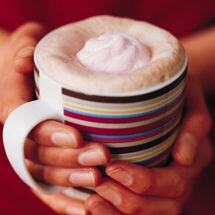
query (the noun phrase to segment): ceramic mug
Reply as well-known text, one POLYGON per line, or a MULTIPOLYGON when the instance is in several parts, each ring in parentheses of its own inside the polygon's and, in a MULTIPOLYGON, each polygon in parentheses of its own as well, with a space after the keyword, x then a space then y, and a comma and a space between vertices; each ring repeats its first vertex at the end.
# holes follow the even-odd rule
MULTIPOLYGON (((137 92, 133 92, 104 95, 98 93, 97 95, 89 95, 79 92, 72 91, 68 86, 64 86, 61 82, 50 78, 43 69, 43 65, 39 65, 38 60, 38 51, 40 44, 36 48, 34 58, 36 68, 34 72, 35 84, 35 89, 38 99, 27 103, 19 107, 10 114, 4 125, 3 135, 5 151, 12 166, 21 179, 32 188, 46 192, 52 192, 59 191, 59 187, 40 183, 33 179, 25 165, 24 152, 24 147, 25 141, 28 135, 33 128, 42 121, 51 119, 58 120, 66 124, 74 127, 78 129, 86 140, 98 142, 107 146, 112 154, 112 159, 118 159, 130 161, 139 164, 149 166, 156 166, 164 164, 168 158, 173 144, 176 138, 178 129, 182 116, 184 99, 185 83, 185 79, 187 67, 187 59, 185 59, 184 64, 180 71, 174 76, 168 80, 155 86, 137 92)), ((74 192, 79 192, 79 191, 73 188, 74 192)))

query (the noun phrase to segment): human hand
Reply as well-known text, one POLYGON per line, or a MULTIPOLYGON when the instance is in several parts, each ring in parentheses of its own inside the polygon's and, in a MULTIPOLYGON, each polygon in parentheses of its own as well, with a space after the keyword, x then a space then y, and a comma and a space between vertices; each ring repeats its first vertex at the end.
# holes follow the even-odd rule
POLYGON ((174 147, 173 154, 174 161, 168 167, 151 169, 120 161, 116 161, 109 164, 106 170, 107 175, 113 180, 108 179, 102 184, 96 188, 96 192, 100 195, 95 195, 90 197, 86 204, 89 210, 95 215, 104 213, 104 211, 110 211, 110 214, 179 214, 182 209, 185 202, 188 197, 194 183, 196 179, 204 167, 210 161, 212 152, 209 141, 205 139, 210 129, 211 124, 211 120, 205 104, 203 94, 199 85, 194 80, 188 80, 187 95, 187 112, 177 141, 174 147))
MULTIPOLYGON (((48 183, 57 185, 70 186, 97 186, 101 178, 100 172, 95 166, 104 164, 109 160, 110 155, 106 148, 100 144, 92 143, 84 143, 80 134, 76 129, 55 121, 45 121, 36 127, 31 133, 26 143, 25 149, 26 163, 30 171, 34 177, 48 183)), ((6 38, 0 45, 0 73, 1 77, 0 82, 0 122, 3 123, 11 111, 22 104, 32 100, 33 96, 33 88, 32 73, 34 65, 33 62, 33 54, 35 46, 39 39, 44 35, 45 31, 41 25, 34 23, 29 23, 22 26, 6 38)), ((69 211, 79 211, 81 215, 85 211, 83 203, 68 197, 69 203, 76 202, 67 207, 69 211)), ((46 199, 44 194, 39 194, 40 199, 49 205, 52 209, 57 210, 51 201, 44 201, 48 199, 55 199, 63 194, 55 195, 49 195, 46 199)), ((61 206, 61 211, 56 211, 63 213, 67 209, 61 206)))
POLYGON ((106 170, 107 175, 113 180, 107 179, 100 185, 96 188, 96 192, 100 195, 93 195, 87 200, 86 205, 89 211, 94 215, 106 214, 117 215, 125 214, 136 215, 141 215, 145 214, 147 215, 164 214, 173 215, 180 214, 184 205, 188 198, 196 179, 199 175, 204 167, 208 164, 212 156, 212 149, 209 140, 205 139, 198 148, 196 154, 196 158, 191 166, 186 167, 174 162, 169 166, 164 168, 153 168, 151 169, 133 164, 120 161, 115 161, 109 164, 106 170))
POLYGON ((33 68, 33 57, 34 48, 38 40, 43 36, 45 32, 44 28, 40 25, 36 23, 27 23, 16 30, 12 33, 7 35, 4 40, 0 44, 0 73, 1 77, 0 82, 0 123, 4 123, 6 119, 10 112, 18 106, 22 104, 32 100, 33 92, 33 77, 31 73, 33 68))

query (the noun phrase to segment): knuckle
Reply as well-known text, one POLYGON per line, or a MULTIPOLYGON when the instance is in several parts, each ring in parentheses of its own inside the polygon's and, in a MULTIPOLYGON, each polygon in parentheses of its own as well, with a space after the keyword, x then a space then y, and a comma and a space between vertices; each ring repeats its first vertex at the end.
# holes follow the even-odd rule
POLYGON ((63 164, 64 162, 64 157, 60 155, 62 154, 57 152, 59 151, 57 150, 52 150, 54 149, 50 147, 50 148, 42 146, 39 146, 38 149, 37 156, 40 162, 44 164, 47 164, 53 166, 55 164, 63 164))
POLYGON ((34 38, 29 35, 25 35, 19 38, 19 45, 22 49, 23 48, 27 46, 35 46, 36 45, 36 41, 35 38, 34 38))
POLYGON ((183 196, 187 191, 188 187, 187 183, 181 176, 177 176, 176 179, 175 187, 175 191, 174 196, 177 197, 183 196))
POLYGON ((61 165, 62 166, 66 165, 66 163, 69 163, 66 158, 67 158, 67 154, 64 155, 64 153, 62 154, 61 152, 60 154, 58 150, 55 150, 53 153, 54 163, 57 164, 61 165))
POLYGON ((139 187, 137 192, 140 194, 142 194, 148 191, 150 191, 150 190, 153 186, 155 183, 155 174, 151 171, 147 169, 142 169, 142 171, 140 171, 140 180, 144 182, 143 184, 142 182, 140 187, 139 187))
POLYGON ((209 114, 208 114, 206 118, 205 116, 204 122, 203 122, 206 127, 206 131, 209 132, 211 130, 213 122, 212 124, 212 120, 209 114))
POLYGON ((204 116, 202 115, 201 114, 198 118, 198 124, 201 125, 204 132, 207 133, 209 132, 212 126, 212 120, 209 114, 209 113, 205 114, 204 116))
POLYGON ((177 193, 176 191, 177 196, 183 196, 187 191, 187 183, 184 181, 183 181, 178 184, 177 193))

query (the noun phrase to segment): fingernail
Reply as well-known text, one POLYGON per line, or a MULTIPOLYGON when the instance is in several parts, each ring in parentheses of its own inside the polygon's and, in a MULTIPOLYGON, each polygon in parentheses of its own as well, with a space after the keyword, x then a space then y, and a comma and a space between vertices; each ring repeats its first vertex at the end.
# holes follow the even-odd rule
POLYGON ((122 184, 126 186, 131 186, 133 183, 133 179, 132 175, 131 175, 125 170, 121 168, 115 168, 113 169, 108 169, 107 174, 114 179, 122 184))
POLYGON ((90 149, 86 151, 85 151, 80 154, 78 158, 78 162, 82 165, 89 166, 94 166, 106 164, 107 160, 103 151, 99 149, 90 149))
POLYGON ((17 59, 22 58, 29 57, 33 56, 34 51, 34 47, 27 47, 22 49, 17 53, 15 58, 17 59))
POLYGON ((186 134, 185 132, 181 138, 181 144, 180 153, 179 151, 182 160, 184 161, 184 164, 191 165, 193 163, 195 156, 195 154, 198 143, 195 137, 195 136, 188 132, 186 134))
POLYGON ((100 187, 96 188, 96 190, 99 194, 101 196, 106 199, 112 203, 116 206, 118 206, 122 204, 122 198, 120 194, 120 192, 119 192, 115 189, 109 185, 101 185, 100 187))
POLYGON ((69 206, 71 207, 67 207, 65 210, 65 213, 68 215, 87 215, 87 213, 85 209, 74 207, 76 206, 69 206))
POLYGON ((85 186, 94 187, 95 185, 95 181, 94 176, 92 172, 88 170, 82 170, 78 171, 75 171, 71 173, 69 177, 69 181, 71 182, 73 186, 85 186))
POLYGON ((51 139, 52 143, 58 146, 71 146, 75 148, 76 146, 77 148, 77 143, 74 137, 71 133, 68 133, 60 131, 59 132, 55 132, 51 135, 51 139))

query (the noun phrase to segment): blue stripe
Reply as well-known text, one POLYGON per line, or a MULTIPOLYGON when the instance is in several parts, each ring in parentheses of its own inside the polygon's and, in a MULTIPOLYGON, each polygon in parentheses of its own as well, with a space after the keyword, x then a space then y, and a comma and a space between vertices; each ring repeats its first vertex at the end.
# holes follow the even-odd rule
POLYGON ((89 138, 89 136, 101 138, 108 138, 106 139, 111 138, 109 139, 118 138, 123 138, 138 137, 142 136, 144 137, 146 135, 150 134, 163 128, 163 129, 174 122, 180 115, 181 114, 177 115, 166 123, 161 126, 158 127, 154 129, 151 129, 151 130, 139 133, 124 135, 104 135, 96 134, 92 133, 82 132, 83 135, 87 137, 88 136, 89 138))
POLYGON ((154 113, 168 107, 169 106, 171 106, 173 102, 174 103, 182 94, 182 93, 180 94, 174 99, 170 102, 165 104, 164 105, 152 110, 145 112, 137 113, 133 114, 129 114, 125 115, 127 114, 120 115, 116 114, 118 115, 96 114, 90 113, 74 110, 70 108, 66 107, 64 107, 64 110, 69 111, 67 112, 75 113, 80 115, 93 117, 100 118, 116 118, 114 119, 119 118, 130 118, 144 116, 149 114, 154 113))

